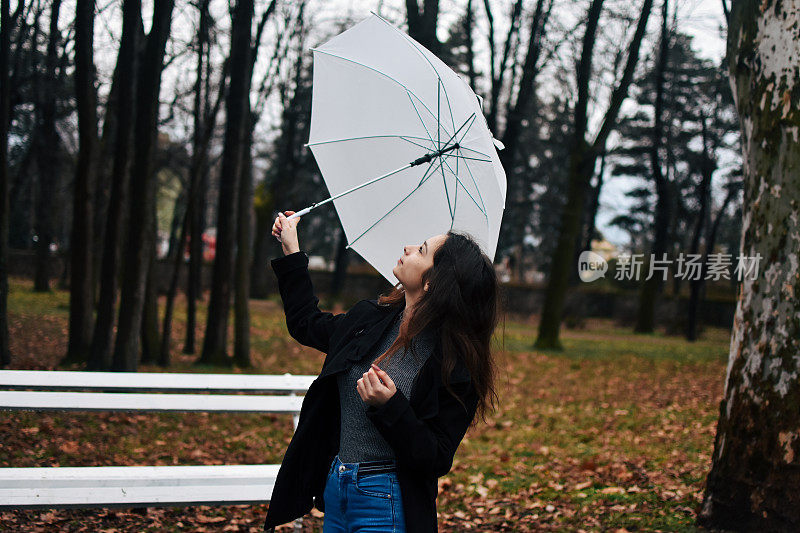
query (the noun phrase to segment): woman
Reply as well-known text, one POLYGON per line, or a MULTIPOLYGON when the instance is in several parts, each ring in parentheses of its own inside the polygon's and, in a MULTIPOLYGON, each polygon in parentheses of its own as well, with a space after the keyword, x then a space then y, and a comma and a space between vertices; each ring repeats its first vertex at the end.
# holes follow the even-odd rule
POLYGON ((432 237, 420 245, 406 246, 393 271, 400 283, 385 297, 357 302, 347 313, 335 314, 320 311, 308 271, 308 257, 300 251, 296 230, 298 219, 290 220, 280 213, 271 232, 282 244, 284 256, 272 261, 285 311, 288 330, 298 342, 327 353, 321 371, 306 393, 296 430, 284 456, 273 491, 265 525, 268 529, 306 514, 314 506, 325 512, 323 532, 356 531, 368 524, 370 531, 423 533, 437 531, 437 478, 449 473, 455 452, 469 427, 497 404, 493 383, 495 367, 489 344, 497 322, 497 281, 492 264, 472 239, 454 232, 432 237))

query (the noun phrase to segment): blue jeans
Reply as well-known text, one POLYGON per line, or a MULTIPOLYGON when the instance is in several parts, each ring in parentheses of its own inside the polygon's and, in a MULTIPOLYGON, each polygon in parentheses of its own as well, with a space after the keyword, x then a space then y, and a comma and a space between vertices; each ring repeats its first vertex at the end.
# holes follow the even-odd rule
POLYGON ((337 455, 332 462, 328 475, 323 497, 325 509, 323 528, 323 533, 405 533, 406 529, 399 484, 396 472, 363 474, 358 476, 359 463, 342 463, 337 455))

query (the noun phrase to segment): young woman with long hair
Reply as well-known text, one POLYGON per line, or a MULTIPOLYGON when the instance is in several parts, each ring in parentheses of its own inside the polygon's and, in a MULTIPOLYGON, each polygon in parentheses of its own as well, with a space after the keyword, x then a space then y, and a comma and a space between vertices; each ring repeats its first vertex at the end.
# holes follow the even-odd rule
POLYGON ((281 242, 285 256, 272 261, 285 311, 288 330, 298 342, 327 353, 321 371, 304 398, 298 426, 284 456, 273 491, 265 525, 267 530, 305 514, 314 506, 325 512, 324 533, 361 531, 422 533, 437 531, 436 498, 439 478, 450 471, 455 453, 468 428, 496 407, 497 395, 493 385, 496 369, 490 342, 498 321, 498 284, 493 265, 471 237, 454 232, 433 236, 420 244, 405 246, 392 272, 400 282, 388 293, 375 300, 361 300, 346 313, 334 314, 320 311, 308 271, 308 257, 300 250, 297 234, 297 220, 278 214, 271 233, 281 242))

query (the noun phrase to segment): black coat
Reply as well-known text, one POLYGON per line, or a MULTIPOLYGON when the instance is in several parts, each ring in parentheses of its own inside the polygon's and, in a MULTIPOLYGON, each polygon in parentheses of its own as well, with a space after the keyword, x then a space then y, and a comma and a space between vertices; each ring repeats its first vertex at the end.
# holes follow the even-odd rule
MULTIPOLYGON (((308 257, 301 251, 272 261, 284 307, 289 333, 300 343, 327 353, 320 373, 310 386, 303 400, 297 428, 285 453, 276 480, 265 523, 267 529, 305 515, 314 505, 324 512, 323 494, 330 465, 338 450, 340 431, 340 406, 336 374, 347 370, 362 357, 372 355, 374 347, 402 308, 379 305, 376 300, 361 300, 346 313, 334 314, 320 311, 308 271, 308 257)), ((465 365, 459 360, 450 376, 450 387, 461 397, 461 403, 442 385, 441 344, 439 340, 432 354, 423 366, 408 399, 399 389, 382 407, 367 407, 367 415, 394 450, 407 530, 411 533, 434 532, 438 530, 436 507, 438 487, 437 478, 449 472, 457 449, 475 415, 478 398, 465 365)))

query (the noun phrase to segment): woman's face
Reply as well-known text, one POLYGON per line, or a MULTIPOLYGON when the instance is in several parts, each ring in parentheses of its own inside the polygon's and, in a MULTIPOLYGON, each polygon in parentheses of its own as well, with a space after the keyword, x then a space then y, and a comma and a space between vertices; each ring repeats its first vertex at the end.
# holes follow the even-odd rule
POLYGON ((444 234, 440 234, 429 238, 422 243, 413 245, 408 245, 404 247, 403 254, 398 260, 396 265, 393 269, 393 273, 402 284, 406 291, 415 292, 422 289, 422 274, 433 266, 433 257, 434 253, 448 237, 444 234))

